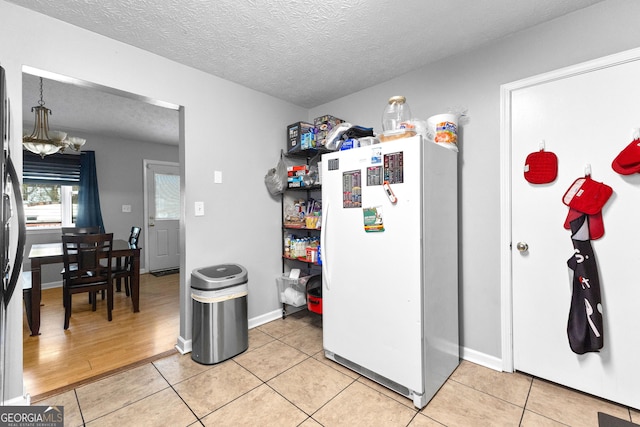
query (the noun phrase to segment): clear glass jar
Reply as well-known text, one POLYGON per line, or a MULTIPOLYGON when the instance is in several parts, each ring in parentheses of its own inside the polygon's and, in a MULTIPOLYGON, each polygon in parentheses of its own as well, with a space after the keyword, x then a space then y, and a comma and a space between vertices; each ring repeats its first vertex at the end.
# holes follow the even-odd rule
POLYGON ((383 132, 391 131, 403 128, 403 124, 409 122, 412 117, 409 106, 406 102, 406 98, 403 96, 392 96, 389 100, 382 117, 382 124, 383 132))

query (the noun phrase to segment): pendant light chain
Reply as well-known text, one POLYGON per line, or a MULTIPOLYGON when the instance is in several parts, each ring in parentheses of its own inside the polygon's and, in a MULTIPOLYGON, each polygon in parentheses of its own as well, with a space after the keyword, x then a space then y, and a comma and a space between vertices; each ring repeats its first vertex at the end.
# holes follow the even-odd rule
POLYGON ((44 100, 43 99, 43 79, 44 78, 40 77, 40 99, 38 102, 38 103, 40 106, 44 106, 45 104, 44 100))

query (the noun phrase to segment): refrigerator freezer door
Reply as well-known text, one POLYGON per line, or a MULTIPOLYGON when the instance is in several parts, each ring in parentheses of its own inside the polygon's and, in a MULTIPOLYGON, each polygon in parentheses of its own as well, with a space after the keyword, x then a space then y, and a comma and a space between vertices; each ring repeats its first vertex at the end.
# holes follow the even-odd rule
POLYGON ((324 349, 330 352, 420 394, 423 390, 421 285, 422 281, 421 196, 422 177, 421 160, 421 139, 417 137, 372 146, 323 155, 322 164, 323 185, 322 190, 323 212, 322 241, 323 271, 323 321, 324 349), (365 214, 368 208, 374 208, 379 215, 384 231, 365 231, 365 214), (357 170, 361 175, 361 201, 349 191, 357 170), (382 184, 388 178, 396 200, 392 201, 382 184))

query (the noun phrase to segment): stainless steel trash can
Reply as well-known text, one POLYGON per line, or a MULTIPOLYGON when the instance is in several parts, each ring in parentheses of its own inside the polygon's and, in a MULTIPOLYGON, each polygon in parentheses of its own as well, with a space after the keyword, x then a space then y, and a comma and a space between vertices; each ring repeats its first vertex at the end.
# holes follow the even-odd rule
POLYGON ((248 322, 247 311, 248 277, 247 270, 239 264, 221 264, 193 270, 191 277, 191 290, 193 314, 192 337, 192 359, 202 364, 215 364, 230 358, 248 349, 248 322))

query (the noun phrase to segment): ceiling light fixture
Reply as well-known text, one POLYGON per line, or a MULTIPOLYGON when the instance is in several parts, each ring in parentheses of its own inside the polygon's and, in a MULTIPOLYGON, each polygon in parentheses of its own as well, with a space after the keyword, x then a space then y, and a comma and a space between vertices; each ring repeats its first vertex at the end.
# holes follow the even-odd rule
POLYGON ((43 93, 43 79, 41 76, 40 81, 40 99, 37 106, 32 107, 31 111, 35 113, 35 117, 34 128, 30 135, 23 136, 23 144, 24 148, 34 153, 39 155, 43 158, 47 155, 53 154, 57 152, 63 152, 66 148, 70 148, 78 152, 87 140, 80 138, 67 136, 67 132, 53 131, 49 130, 48 116, 52 111, 44 106, 43 93))

